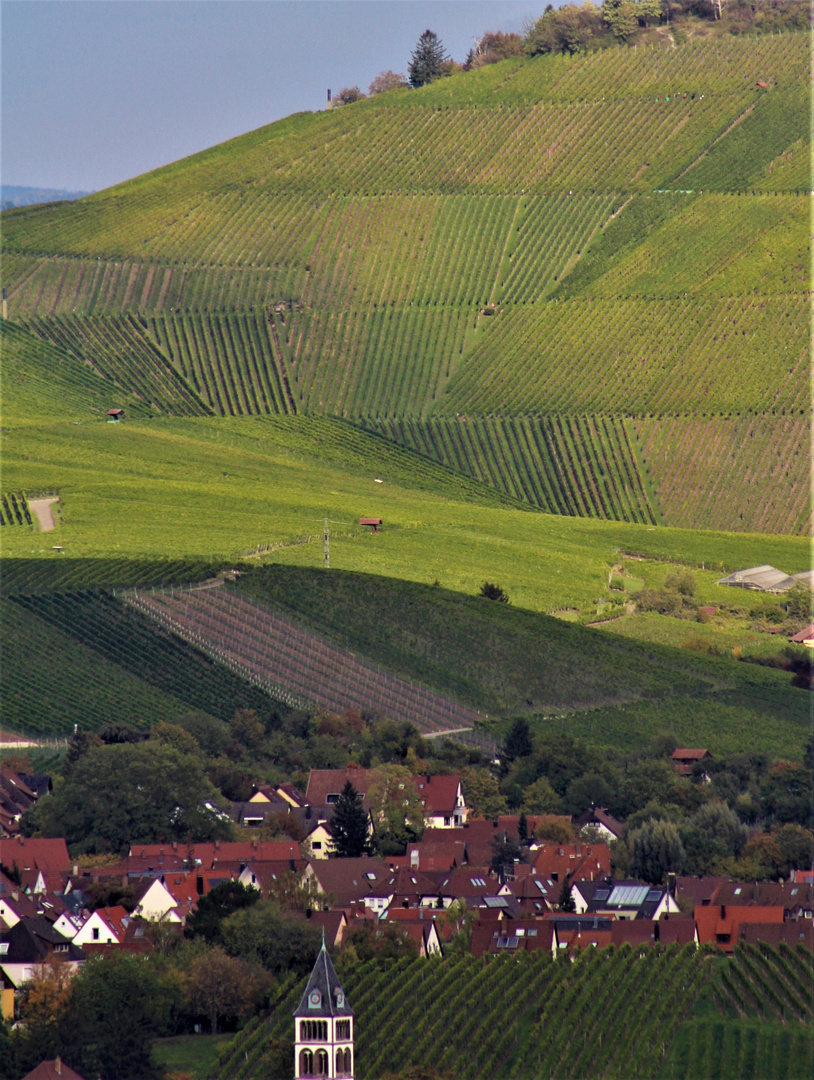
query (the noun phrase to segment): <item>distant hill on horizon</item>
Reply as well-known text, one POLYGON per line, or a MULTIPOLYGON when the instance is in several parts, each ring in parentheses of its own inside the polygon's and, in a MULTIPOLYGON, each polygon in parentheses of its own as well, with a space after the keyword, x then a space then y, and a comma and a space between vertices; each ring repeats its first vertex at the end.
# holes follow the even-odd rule
POLYGON ((92 193, 87 191, 74 191, 23 186, 7 185, 0 185, 0 209, 7 209, 31 205, 62 201, 74 201, 92 193))

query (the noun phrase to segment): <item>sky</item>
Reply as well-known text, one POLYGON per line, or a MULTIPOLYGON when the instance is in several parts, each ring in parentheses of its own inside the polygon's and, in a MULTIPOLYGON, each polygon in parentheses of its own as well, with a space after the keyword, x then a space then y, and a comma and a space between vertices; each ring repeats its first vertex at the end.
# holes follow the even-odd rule
POLYGON ((0 176, 3 184, 80 191, 97 191, 298 111, 324 109, 327 91, 357 85, 364 91, 381 70, 404 72, 420 34, 428 27, 438 33, 450 56, 462 62, 474 40, 488 30, 521 31, 525 22, 542 14, 546 0, 164 0, 1 0, 0 5, 0 176))

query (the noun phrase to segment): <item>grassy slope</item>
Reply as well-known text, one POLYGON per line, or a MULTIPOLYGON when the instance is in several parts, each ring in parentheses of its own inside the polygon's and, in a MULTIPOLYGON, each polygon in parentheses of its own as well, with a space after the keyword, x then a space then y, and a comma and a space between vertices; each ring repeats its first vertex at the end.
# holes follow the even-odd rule
MULTIPOLYGON (((487 713, 509 715, 520 713, 534 716, 540 729, 564 729, 593 743, 632 749, 660 731, 670 730, 680 739, 713 747, 719 753, 771 745, 774 753, 800 754, 809 726, 808 695, 790 686, 788 674, 678 648, 676 641, 642 643, 601 630, 570 625, 534 613, 425 585, 346 573, 325 573, 279 566, 259 569, 240 580, 239 590, 278 606, 336 643, 487 713)), ((692 636, 695 623, 683 622, 684 632, 692 636)))
MULTIPOLYGON (((182 311, 183 355, 168 354, 179 371, 211 367, 224 386, 247 376, 217 373, 233 331, 208 324, 208 311, 260 310, 281 299, 294 305, 271 348, 300 408, 352 416, 544 411, 660 412, 807 409, 806 200, 800 197, 797 162, 805 157, 808 43, 804 34, 744 40, 724 39, 505 63, 416 91, 401 91, 330 113, 294 116, 79 202, 4 214, 5 276, 11 285, 11 313, 182 311), (478 319, 477 310, 491 298, 503 308, 497 320, 478 319), (703 189, 703 195, 652 194, 654 188, 703 189), (204 327, 196 327, 191 312, 203 312, 204 327)), ((755 502, 737 483, 739 509, 727 526, 804 530, 804 520, 761 522, 742 512, 755 502)), ((275 410, 241 389, 225 412, 275 410)), ((688 525, 677 509, 686 493, 678 487, 665 520, 688 525)), ((799 467, 788 479, 794 500, 807 483, 799 467)), ((144 328, 162 342, 162 319, 144 328)))

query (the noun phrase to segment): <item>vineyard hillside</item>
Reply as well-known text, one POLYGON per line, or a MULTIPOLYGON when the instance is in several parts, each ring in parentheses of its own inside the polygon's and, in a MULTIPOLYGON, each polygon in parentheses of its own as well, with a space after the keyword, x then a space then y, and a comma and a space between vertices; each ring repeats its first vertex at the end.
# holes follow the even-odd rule
POLYGON ((783 447, 809 415, 809 39, 802 32, 750 37, 719 36, 607 49, 583 55, 508 60, 412 90, 397 90, 322 113, 296 115, 76 202, 4 211, 2 276, 12 321, 59 355, 62 369, 95 373, 139 414, 158 416, 328 415, 346 418, 514 497, 558 514, 804 535, 807 525, 807 471, 801 455, 785 456, 782 477, 772 468, 772 494, 754 487, 756 443, 726 459, 726 480, 715 469, 722 416, 747 425, 759 416, 761 440, 783 447), (683 421, 693 422, 694 452, 672 471, 663 462, 683 421), (726 482, 730 503, 723 519, 715 491, 726 482), (637 439, 654 448, 652 456, 638 452, 637 439))
MULTIPOLYGON (((803 986, 811 984, 811 956, 803 951, 766 949, 729 960, 690 946, 680 949, 586 949, 573 958, 536 953, 476 960, 470 957, 340 965, 340 978, 355 1011, 356 1074, 362 1080, 409 1069, 447 1071, 462 1079, 488 1076, 505 1080, 523 1080, 531 1076, 626 1078, 633 1080, 728 1077, 746 1080, 796 1080, 808 1074, 812 1050, 812 1002, 803 986), (754 996, 740 997, 745 982, 754 996)), ((220 1051, 209 1080, 255 1080, 267 1075, 271 1059, 293 1042, 293 1013, 304 983, 282 987, 268 1020, 254 1021, 220 1051)))

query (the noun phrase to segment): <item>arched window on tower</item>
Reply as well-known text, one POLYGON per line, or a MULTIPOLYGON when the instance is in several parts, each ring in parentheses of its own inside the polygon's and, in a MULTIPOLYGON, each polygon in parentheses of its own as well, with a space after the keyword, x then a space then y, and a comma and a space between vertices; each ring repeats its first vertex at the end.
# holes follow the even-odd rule
POLYGON ((324 1050, 318 1050, 316 1056, 316 1075, 319 1077, 327 1077, 329 1074, 329 1060, 328 1053, 324 1050))
POLYGON ((312 1051, 305 1049, 300 1052, 300 1060, 299 1077, 314 1077, 314 1057, 312 1051))

